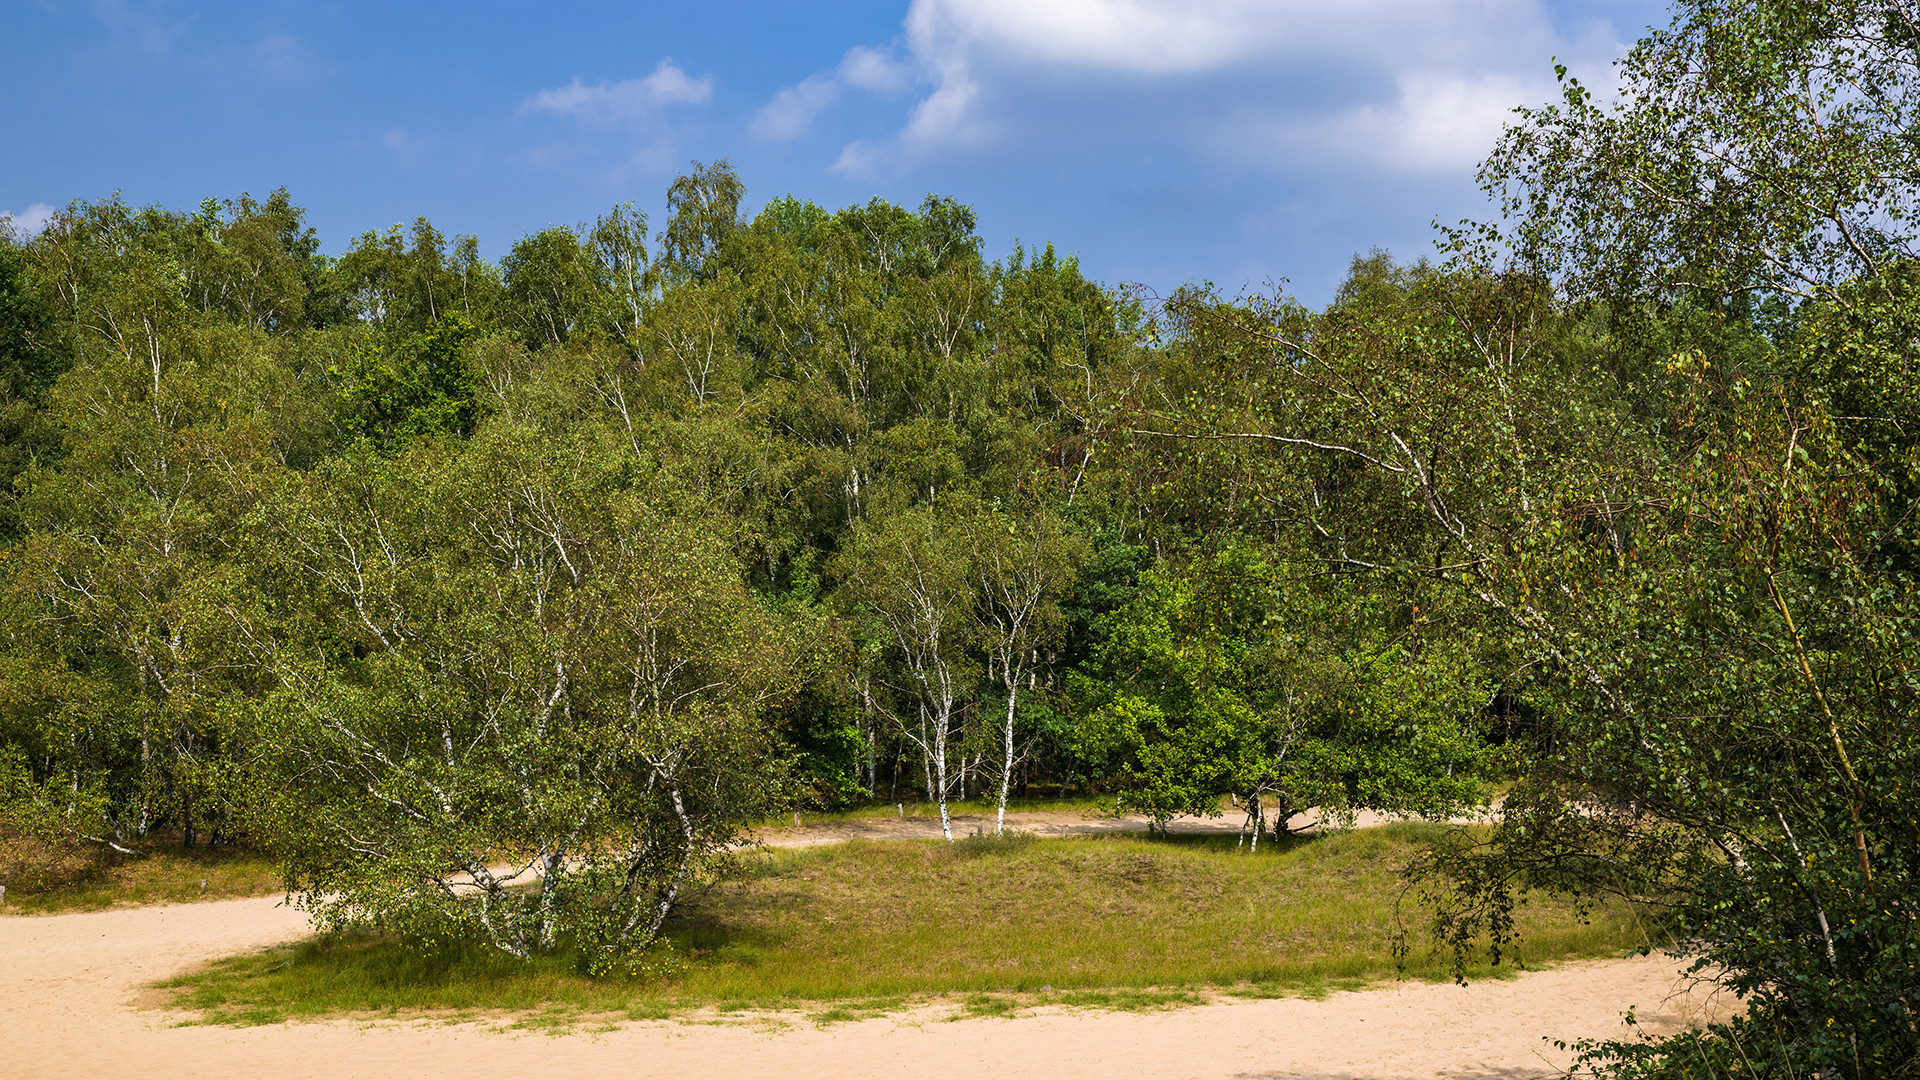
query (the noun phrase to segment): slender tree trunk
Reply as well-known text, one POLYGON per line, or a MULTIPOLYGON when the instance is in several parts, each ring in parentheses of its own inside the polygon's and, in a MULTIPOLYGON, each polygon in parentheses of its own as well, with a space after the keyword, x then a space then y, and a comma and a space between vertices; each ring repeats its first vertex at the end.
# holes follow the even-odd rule
POLYGON ((953 838, 948 801, 948 785, 944 734, 945 728, 945 720, 941 719, 941 734, 937 741, 936 752, 933 756, 934 764, 937 775, 937 801, 943 837, 950 842, 953 838))
POLYGON ((1014 730, 1018 680, 1017 676, 1010 676, 1007 680, 1008 696, 1003 728, 1003 765, 997 810, 996 835, 1004 835, 1004 822, 1011 778, 1014 766, 1014 730))
POLYGON ((919 707, 921 737, 920 744, 923 755, 923 780, 926 793, 926 801, 930 803, 938 801, 942 804, 944 818, 944 776, 945 772, 944 749, 944 740, 942 740, 940 770, 942 781, 940 796, 936 801, 934 789, 934 751, 930 749, 927 728, 927 712, 924 702, 919 707))
MULTIPOLYGON (((646 930, 646 935, 642 947, 649 945, 656 939, 662 926, 672 910, 689 868, 695 844, 694 832, 690 818, 685 809, 680 789, 677 784, 668 784, 668 792, 682 828, 683 842, 678 864, 672 876, 659 894, 646 930)), ((623 937, 632 937, 644 908, 634 896, 634 905, 623 926, 623 937)), ((631 882, 634 867, 630 867, 629 878, 631 882)))
POLYGON ((657 937, 661 928, 672 909, 689 868, 694 846, 694 831, 689 817, 685 810, 680 790, 676 784, 670 787, 673 805, 682 825, 684 844, 679 864, 661 897, 647 931, 647 943, 651 944, 657 937))
POLYGON ((877 735, 873 718, 873 705, 870 679, 862 679, 862 715, 867 747, 867 788, 870 793, 877 793, 877 735))

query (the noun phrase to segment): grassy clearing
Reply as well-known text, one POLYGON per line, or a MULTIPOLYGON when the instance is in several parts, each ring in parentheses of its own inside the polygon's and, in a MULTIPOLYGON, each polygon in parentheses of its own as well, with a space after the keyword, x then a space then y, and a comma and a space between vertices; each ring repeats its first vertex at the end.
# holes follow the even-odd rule
MULTIPOLYGON (((309 943, 268 954, 230 959, 170 982, 178 1005, 199 1010, 210 1023, 246 1023, 335 1014, 385 1015, 529 1013, 520 1023, 553 1028, 590 1019, 792 1014, 820 1023, 859 1019, 937 1003, 950 1017, 1011 1015, 1038 1006, 1149 1010, 1197 1003, 1214 994, 1315 997, 1396 975, 1390 951, 1399 867, 1441 831, 1439 826, 1407 824, 1279 843, 1255 856, 1235 851, 1229 838, 1154 840, 1125 835, 1055 840, 887 841, 754 853, 740 876, 706 887, 684 907, 670 936, 686 967, 674 978, 653 982, 586 979, 566 954, 524 964, 475 948, 423 956, 381 939, 309 943)), ((1640 943, 1625 910, 1603 909, 1584 925, 1563 907, 1541 903, 1523 909, 1521 960, 1531 965, 1582 957, 1618 955, 1640 943)), ((1416 954, 1406 974, 1424 980, 1449 977, 1439 959, 1416 954)))
POLYGON ((0 840, 0 883, 8 886, 0 914, 45 914, 163 903, 177 903, 275 894, 282 890, 282 880, 272 862, 261 854, 234 846, 182 848, 177 837, 152 837, 138 846, 135 854, 127 855, 94 845, 55 849, 17 837, 0 840))

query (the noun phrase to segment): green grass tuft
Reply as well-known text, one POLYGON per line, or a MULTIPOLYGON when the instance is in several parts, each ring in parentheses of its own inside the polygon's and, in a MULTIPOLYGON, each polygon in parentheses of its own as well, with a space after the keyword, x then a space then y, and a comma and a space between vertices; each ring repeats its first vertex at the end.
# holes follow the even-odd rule
POLYGON ((1139 988, 1124 988, 1113 990, 1084 990, 1055 995, 1045 999, 1046 1003, 1057 1003, 1071 1008, 1094 1009, 1110 1011, 1154 1011, 1206 1003, 1207 998, 1191 990, 1139 988))
POLYGON ((855 1022, 879 1018, 900 1012, 910 1007, 908 999, 902 996, 866 999, 852 999, 836 1002, 826 1009, 812 1013, 809 1018, 816 1026, 824 1027, 836 1023, 855 1022))

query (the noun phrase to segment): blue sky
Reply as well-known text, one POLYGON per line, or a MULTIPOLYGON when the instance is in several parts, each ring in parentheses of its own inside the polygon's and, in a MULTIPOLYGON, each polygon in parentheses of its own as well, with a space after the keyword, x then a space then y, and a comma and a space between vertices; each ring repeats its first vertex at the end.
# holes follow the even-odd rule
POLYGON ((1077 252, 1091 277, 1165 289, 1206 279, 1231 292, 1281 279, 1306 302, 1325 302, 1354 254, 1381 245, 1406 258, 1431 250, 1431 221, 1490 214, 1472 175, 1510 107, 1550 97, 1555 55, 1604 88, 1611 60, 1668 11, 1640 0, 877 0, 828 4, 786 2, 380 4, 350 1, 218 3, 13 1, 0 14, 8 136, 0 148, 0 207, 28 227, 52 206, 122 191, 130 201, 178 206, 286 185, 334 253, 360 232, 427 215, 443 232, 475 234, 494 258, 525 232, 582 221, 625 199, 660 217, 666 185, 690 160, 733 159, 755 205, 788 192, 833 208, 879 196, 911 206, 932 191, 976 206, 991 257, 1019 241, 1077 252))

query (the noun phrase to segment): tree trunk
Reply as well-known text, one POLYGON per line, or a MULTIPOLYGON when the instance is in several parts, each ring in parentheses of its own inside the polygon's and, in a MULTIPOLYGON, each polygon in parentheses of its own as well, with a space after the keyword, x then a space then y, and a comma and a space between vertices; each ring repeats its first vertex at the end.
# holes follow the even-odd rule
POLYGON ((934 764, 937 771, 938 807, 943 837, 950 842, 953 838, 947 796, 947 781, 944 745, 941 745, 941 752, 934 756, 934 764))
POLYGON ((1011 778, 1014 766, 1014 729, 1018 679, 1010 676, 1007 682, 1008 691, 1006 712, 1003 730, 1003 765, 997 811, 996 835, 1004 835, 1004 822, 1011 778))
MULTIPOLYGON (((927 727, 927 712, 925 703, 921 702, 919 706, 920 728, 921 737, 919 741, 923 756, 923 783, 926 793, 926 801, 930 803, 940 801, 944 810, 944 783, 940 798, 936 800, 934 790, 933 752, 929 747, 927 727)), ((942 753, 941 774, 944 781, 944 753, 942 753)), ((944 752, 944 740, 942 740, 942 749, 944 752)))

